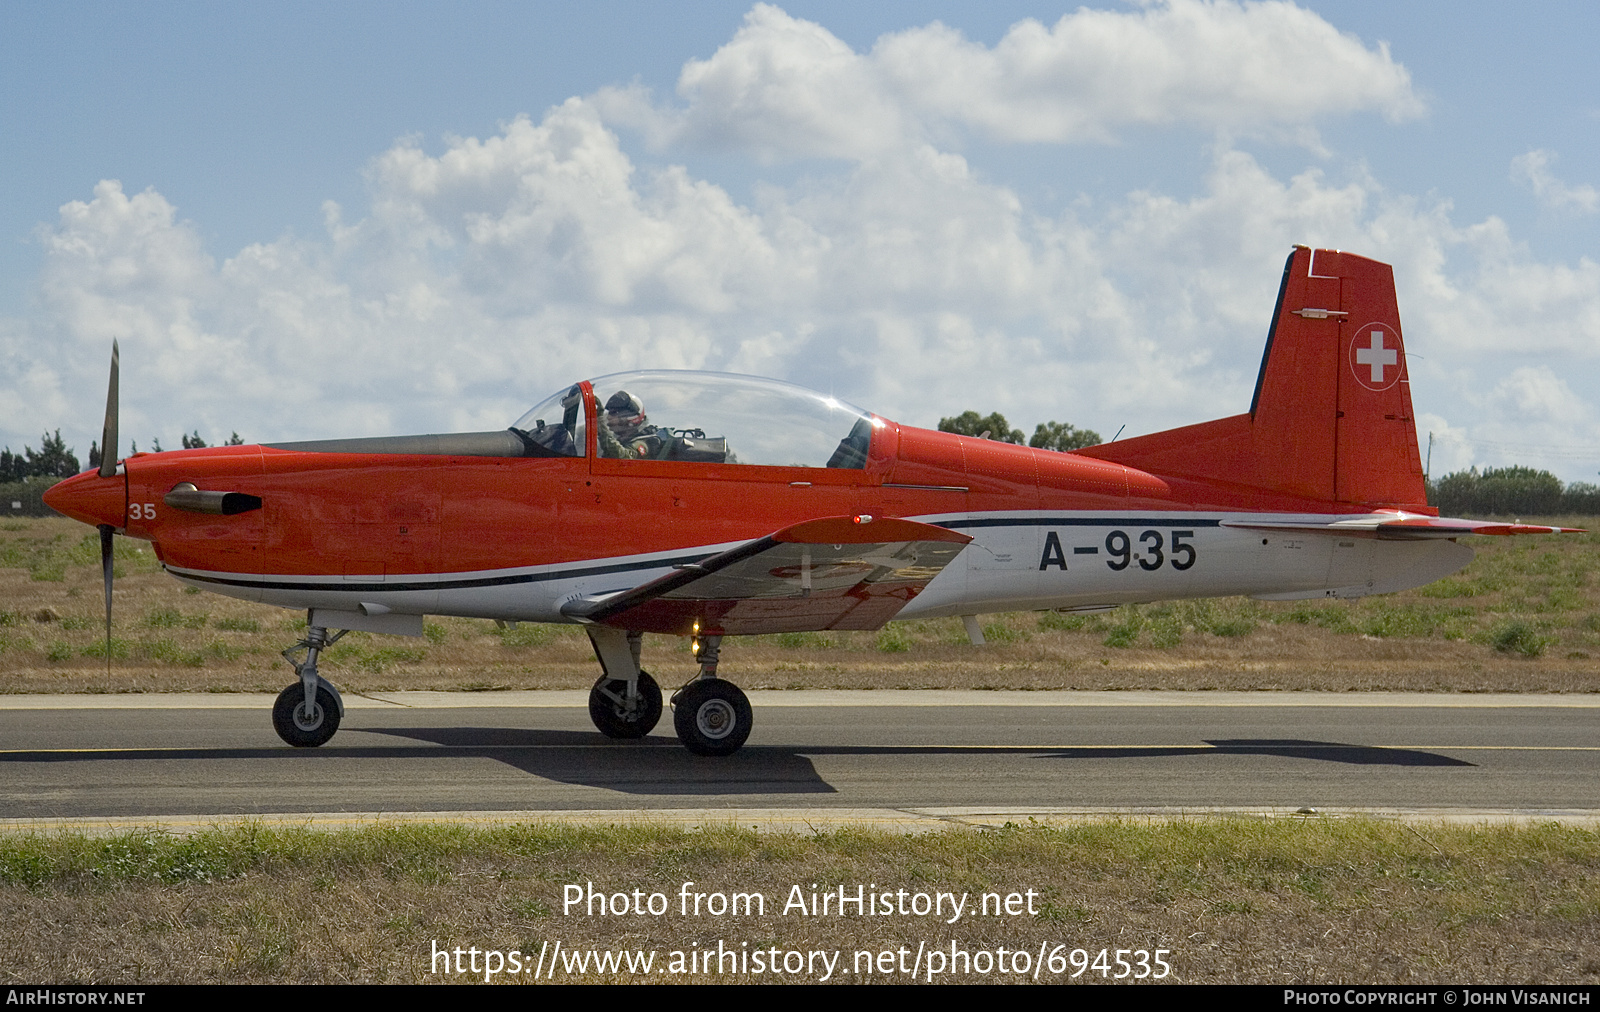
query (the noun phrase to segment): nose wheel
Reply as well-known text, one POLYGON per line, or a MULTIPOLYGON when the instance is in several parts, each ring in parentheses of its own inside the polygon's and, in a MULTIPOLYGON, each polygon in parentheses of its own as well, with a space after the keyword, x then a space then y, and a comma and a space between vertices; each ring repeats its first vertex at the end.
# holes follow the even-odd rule
POLYGON ((273 725, 280 738, 293 747, 317 747, 328 741, 336 732, 340 723, 339 707, 328 689, 320 685, 316 687, 314 703, 308 706, 304 688, 299 682, 284 689, 277 699, 273 708, 273 725))
POLYGON ((300 679, 281 691, 273 707, 273 725, 280 738, 288 744, 298 748, 318 747, 331 739, 338 729, 343 715, 343 705, 338 690, 318 673, 317 662, 320 653, 344 636, 347 630, 339 630, 330 636, 325 628, 311 623, 314 613, 308 614, 307 636, 283 653, 300 679), (297 659, 297 652, 304 649, 304 659, 297 659))

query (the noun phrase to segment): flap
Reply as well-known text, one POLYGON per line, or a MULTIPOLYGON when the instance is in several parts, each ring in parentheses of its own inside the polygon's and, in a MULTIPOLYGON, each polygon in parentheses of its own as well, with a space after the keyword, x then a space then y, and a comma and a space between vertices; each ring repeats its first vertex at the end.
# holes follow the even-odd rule
POLYGON ((570 617, 620 628, 657 633, 729 635, 828 630, 873 630, 890 620, 960 553, 971 537, 940 527, 902 519, 861 516, 826 518, 803 522, 675 571, 633 589, 605 597, 574 600, 561 610, 570 617))

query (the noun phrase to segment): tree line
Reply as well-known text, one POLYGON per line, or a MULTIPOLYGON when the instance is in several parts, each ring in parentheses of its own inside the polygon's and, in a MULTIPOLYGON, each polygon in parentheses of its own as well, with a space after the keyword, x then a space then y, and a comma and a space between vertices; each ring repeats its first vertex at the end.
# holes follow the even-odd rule
MULTIPOLYGON (((41 436, 41 448, 37 451, 25 444, 22 452, 12 452, 8 444, 0 453, 0 484, 31 481, 35 479, 59 479, 72 476, 83 470, 74 448, 67 447, 58 428, 54 433, 46 432, 41 436)), ((183 449, 202 448, 209 445, 196 431, 181 437, 183 449)), ((97 441, 92 441, 88 456, 87 468, 98 468, 101 462, 101 451, 97 441)), ((236 431, 223 445, 243 445, 244 441, 236 431)), ((152 441, 151 452, 162 452, 162 447, 159 438, 152 441)), ((130 454, 139 452, 135 441, 130 444, 130 454)))
MULTIPOLYGON (((72 476, 81 470, 75 451, 66 447, 58 428, 53 435, 47 432, 41 437, 41 447, 39 451, 25 445, 22 453, 14 453, 7 445, 0 453, 0 482, 21 482, 36 477, 58 479, 72 476)), ((93 460, 90 466, 96 466, 98 462, 93 460)))
POLYGON ((1513 516, 1600 515, 1600 486, 1585 481, 1565 484, 1551 472, 1522 466, 1472 469, 1450 473, 1428 483, 1428 502, 1446 516, 1513 516))
MULTIPOLYGON (((958 416, 941 418, 938 426, 939 430, 963 435, 986 438, 1019 445, 1025 442, 1024 431, 1012 428, 1002 413, 996 412, 984 417, 969 409, 958 416)), ((1026 439, 1026 446, 1064 452, 1098 444, 1103 441, 1097 432, 1052 420, 1038 425, 1032 437, 1026 439)))

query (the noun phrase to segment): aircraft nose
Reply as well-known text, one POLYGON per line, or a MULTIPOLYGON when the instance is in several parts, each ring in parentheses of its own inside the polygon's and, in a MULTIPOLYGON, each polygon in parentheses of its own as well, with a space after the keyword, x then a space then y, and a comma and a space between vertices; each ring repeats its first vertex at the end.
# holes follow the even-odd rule
POLYGON ((43 495, 44 502, 56 511, 81 522, 92 525, 104 524, 119 528, 125 526, 127 506, 126 476, 121 474, 108 478, 101 478, 97 471, 88 471, 60 482, 45 491, 43 495))

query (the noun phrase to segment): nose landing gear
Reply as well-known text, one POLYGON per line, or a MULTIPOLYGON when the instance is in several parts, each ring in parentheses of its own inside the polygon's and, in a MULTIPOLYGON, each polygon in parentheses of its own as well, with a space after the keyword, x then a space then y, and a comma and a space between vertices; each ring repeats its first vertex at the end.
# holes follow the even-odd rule
POLYGON ((306 637, 294 646, 284 651, 283 655, 293 667, 300 681, 285 688, 278 697, 273 708, 273 725, 279 736, 288 744, 295 747, 317 747, 328 741, 338 730, 344 711, 342 700, 337 688, 318 674, 317 665, 318 654, 344 636, 347 630, 340 630, 330 636, 324 627, 308 626, 306 637), (296 652, 305 649, 304 660, 296 660, 296 652))

